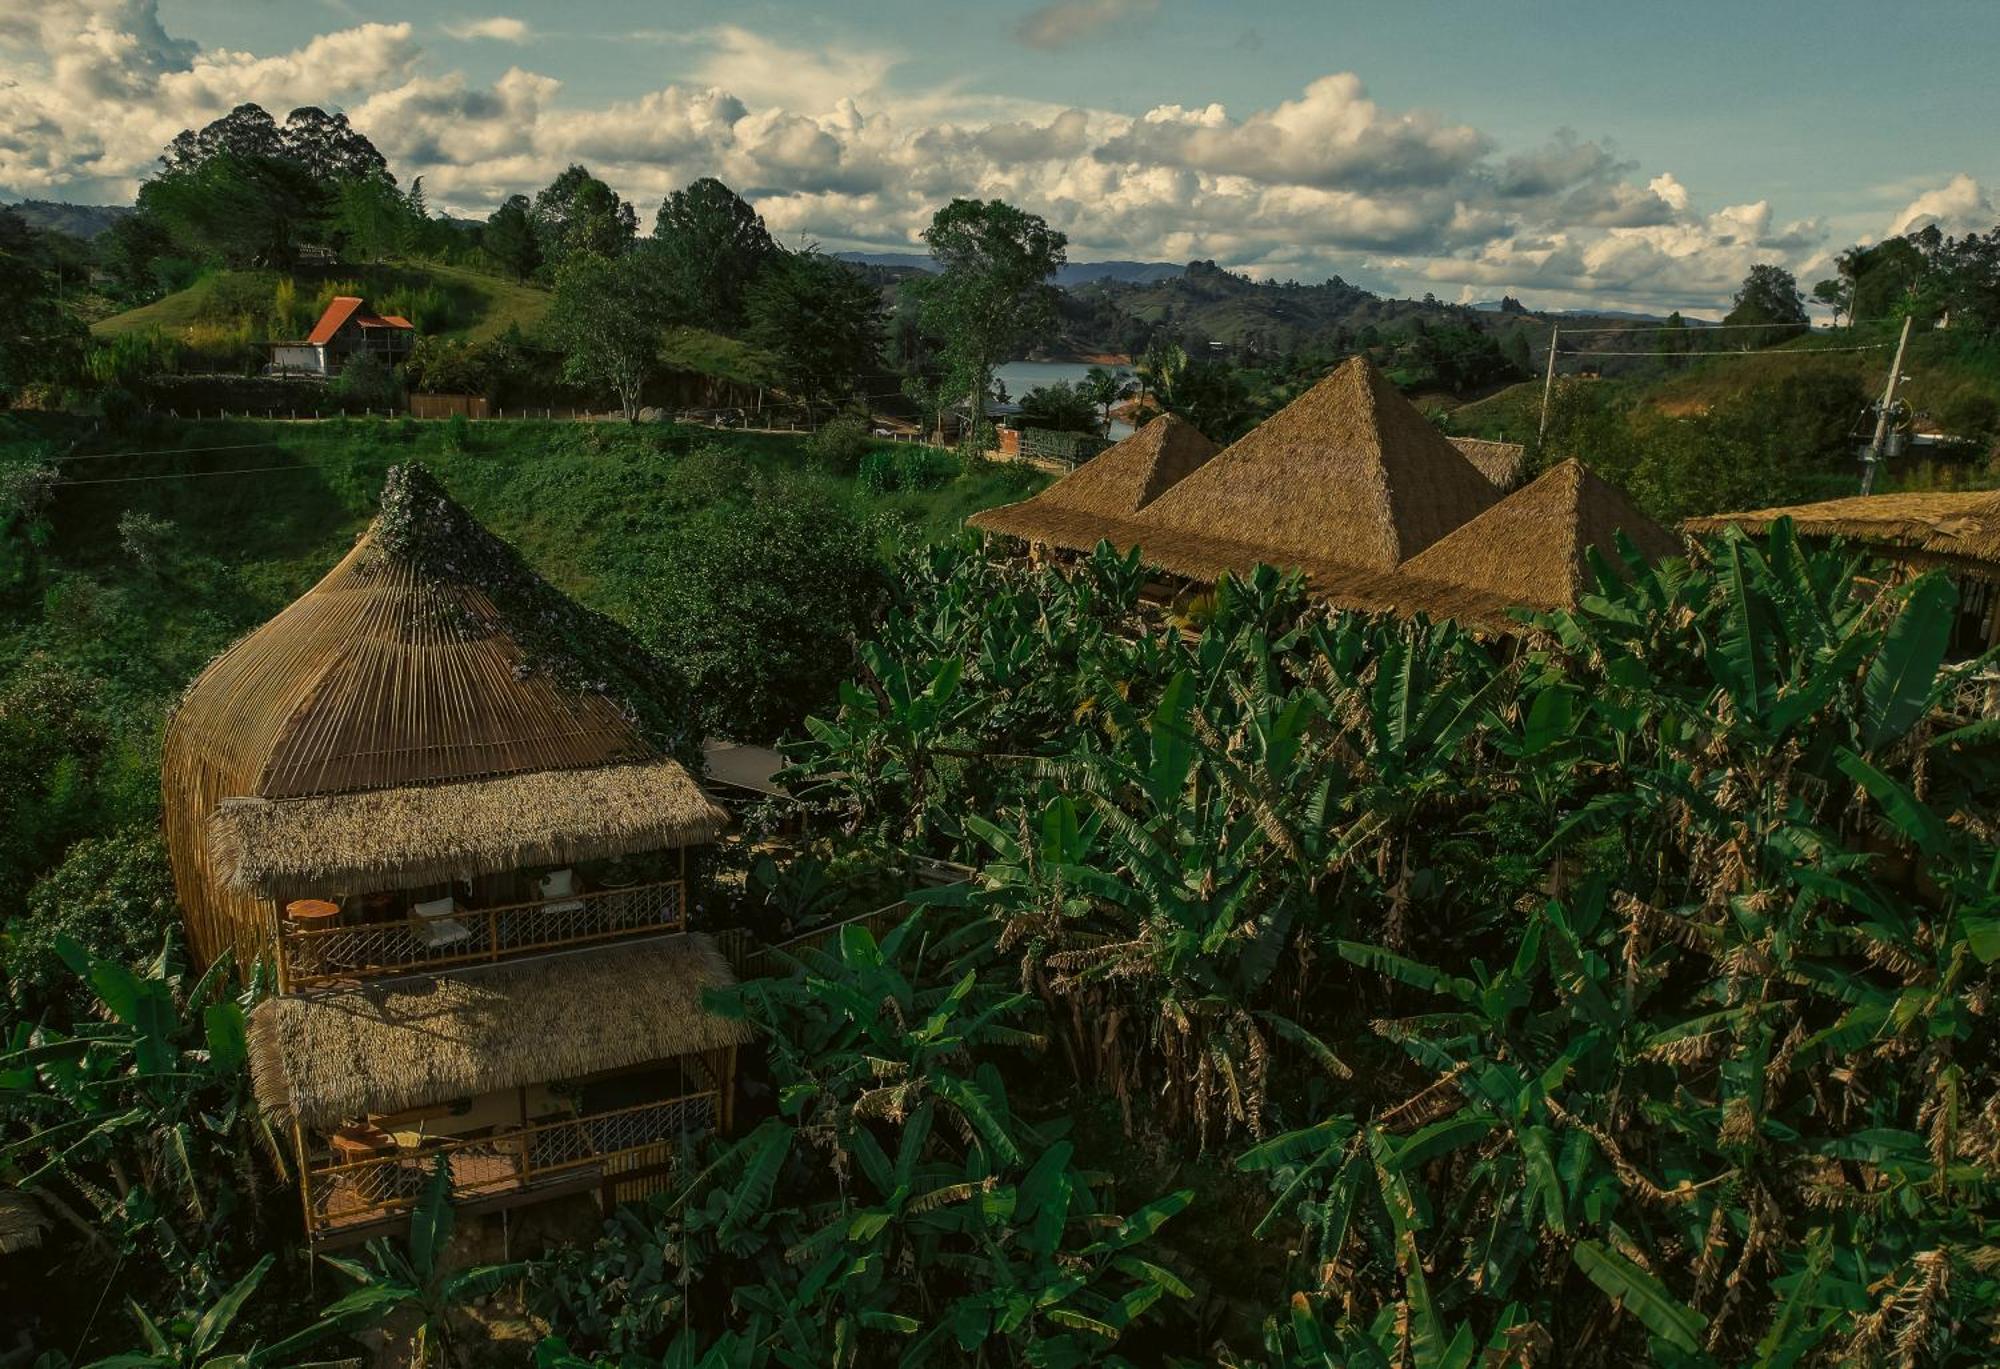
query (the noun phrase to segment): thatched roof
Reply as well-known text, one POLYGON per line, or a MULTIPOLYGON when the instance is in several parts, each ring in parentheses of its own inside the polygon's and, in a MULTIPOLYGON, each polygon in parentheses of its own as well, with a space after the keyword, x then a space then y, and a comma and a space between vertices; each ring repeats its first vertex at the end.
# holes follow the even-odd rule
POLYGON ((1029 500, 976 513, 967 521, 985 530, 1045 542, 1039 531, 1051 517, 1066 536, 1076 517, 1130 517, 1210 459, 1219 449, 1196 428, 1175 415, 1161 415, 1086 462, 1029 500))
POLYGON ((501 965, 439 977, 377 983, 348 990, 268 998, 250 1014, 249 1034, 253 1089, 263 1107, 321 1130, 370 1114, 389 1113, 459 1098, 634 1066, 747 1041, 753 1035, 746 1024, 712 1015, 702 1007, 701 992, 735 982, 722 956, 706 937, 667 938, 501 965))
POLYGON ((1791 518, 1798 535, 1809 537, 1840 537, 1886 551, 1912 553, 1919 559, 1933 558, 2000 572, 2000 490, 1914 492, 1845 497, 1816 503, 1713 515, 1687 520, 1682 526, 1692 534, 1714 534, 1734 525, 1749 533, 1761 534, 1780 518, 1791 518))
POLYGON ((1106 539, 1122 552, 1138 545, 1147 564, 1194 580, 1214 580, 1226 571, 1244 572, 1260 562, 1309 572, 1387 570, 1499 500, 1495 488, 1363 357, 1354 357, 1243 438, 1221 451, 1130 517, 1072 510, 1048 511, 1037 520, 1035 539, 1084 552, 1106 539))
POLYGON ((1623 492, 1572 459, 1554 467, 1388 574, 1317 579, 1312 588, 1330 601, 1355 609, 1454 619, 1471 626, 1505 630, 1513 621, 1510 610, 1521 607, 1542 611, 1573 608, 1595 582, 1588 556, 1593 548, 1615 569, 1623 564, 1616 543, 1620 532, 1650 561, 1684 553, 1683 544, 1633 504, 1623 492))
POLYGON ((0 1189, 0 1254, 11 1254, 37 1247, 41 1244, 43 1232, 54 1225, 29 1194, 13 1188, 0 1189))
POLYGON ((171 722, 167 746, 231 777, 255 777, 240 792, 286 798, 647 760, 686 743, 664 671, 625 630, 559 594, 447 496, 420 466, 391 471, 379 516, 344 559, 315 587, 211 664, 189 689, 171 722))
POLYGON ((1454 435, 1447 440, 1497 489, 1504 493, 1517 488, 1524 472, 1525 458, 1525 444, 1454 435))
POLYGON ((713 840, 729 820, 676 761, 661 761, 574 771, 546 771, 464 783, 415 786, 300 799, 226 798, 209 819, 209 856, 218 877, 231 886, 281 898, 308 891, 374 889, 396 883, 419 885, 466 877, 695 844, 713 840))

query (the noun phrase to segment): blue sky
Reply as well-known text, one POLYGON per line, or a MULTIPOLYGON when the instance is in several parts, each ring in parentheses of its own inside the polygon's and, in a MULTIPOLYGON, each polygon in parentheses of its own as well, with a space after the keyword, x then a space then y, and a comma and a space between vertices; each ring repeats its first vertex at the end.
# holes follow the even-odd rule
POLYGON ((1988 67, 2000 46, 2000 3, 1938 0, 1896 11, 1858 3, 1631 3, 1209 4, 1177 0, 1058 0, 1054 3, 691 4, 281 0, 0 0, 0 130, 0 196, 125 199, 166 136, 244 99, 345 108, 406 180, 421 173, 434 202, 473 214, 581 159, 634 199, 647 219, 667 188, 713 173, 751 194, 779 233, 836 246, 904 246, 934 206, 954 194, 1005 195, 1066 229, 1076 256, 1213 257, 1257 274, 1317 279, 1333 271, 1380 289, 1484 299, 1509 288, 1534 302, 1713 308, 1752 260, 1779 260, 1810 277, 1842 246, 1933 218, 1955 231, 1994 226, 2000 98, 1988 67))

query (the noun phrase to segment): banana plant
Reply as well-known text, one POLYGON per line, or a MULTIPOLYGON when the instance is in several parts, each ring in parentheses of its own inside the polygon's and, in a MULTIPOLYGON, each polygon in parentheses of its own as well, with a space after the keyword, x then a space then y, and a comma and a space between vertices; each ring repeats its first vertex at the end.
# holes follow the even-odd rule
POLYGON ((324 1254, 320 1258, 356 1283, 351 1291, 322 1310, 318 1326, 324 1332, 355 1330, 378 1325, 399 1314, 406 1314, 417 1322, 411 1337, 411 1369, 439 1365, 449 1369, 469 1362, 454 1325, 461 1306, 524 1277, 528 1267, 521 1262, 450 1269, 444 1260, 455 1223, 448 1159, 440 1154, 425 1188, 412 1211, 407 1236, 400 1245, 380 1237, 368 1242, 366 1260, 324 1254))

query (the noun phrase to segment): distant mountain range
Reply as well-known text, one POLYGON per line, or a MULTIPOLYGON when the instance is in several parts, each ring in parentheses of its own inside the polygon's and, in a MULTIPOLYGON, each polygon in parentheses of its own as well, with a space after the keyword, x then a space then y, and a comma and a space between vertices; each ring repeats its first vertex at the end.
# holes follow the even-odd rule
MULTIPOLYGON (((1065 288, 1103 280, 1146 283, 1177 278, 1185 273, 1186 267, 1182 264, 1125 260, 1107 260, 1088 262, 1070 262, 1058 272, 1054 283, 1065 288)), ((928 273, 932 270, 932 258, 924 253, 843 251, 829 254, 836 259, 853 263, 901 270, 928 273)))
POLYGON ((16 213, 35 229, 62 233, 85 240, 92 239, 108 229, 115 221, 133 212, 128 206, 75 204, 37 200, 24 200, 17 203, 1 206, 16 213))

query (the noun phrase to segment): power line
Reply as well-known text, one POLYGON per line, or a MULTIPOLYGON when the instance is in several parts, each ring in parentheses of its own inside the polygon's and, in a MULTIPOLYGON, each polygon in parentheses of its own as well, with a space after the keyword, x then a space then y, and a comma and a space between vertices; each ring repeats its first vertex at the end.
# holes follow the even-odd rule
POLYGON ((137 456, 165 456, 266 448, 281 445, 275 442, 258 442, 252 443, 190 448, 135 449, 123 452, 68 454, 57 457, 56 461, 80 461, 113 459, 137 456))
POLYGON ((1744 351, 1713 351, 1709 352, 1677 350, 1640 351, 1636 350, 1565 350, 1558 354, 1564 356, 1600 356, 1623 357, 1669 356, 1703 360, 1716 358, 1812 357, 1832 353, 1845 353, 1887 350, 1893 344, 1881 343, 1865 345, 1803 349, 1744 351))
POLYGON ((93 478, 77 480, 62 480, 54 483, 59 488, 182 479, 240 475, 284 471, 317 471, 323 469, 317 465, 272 466, 223 470, 181 472, 145 475, 93 478))

